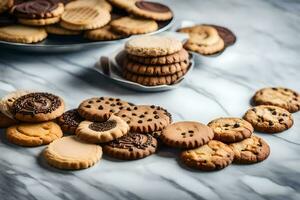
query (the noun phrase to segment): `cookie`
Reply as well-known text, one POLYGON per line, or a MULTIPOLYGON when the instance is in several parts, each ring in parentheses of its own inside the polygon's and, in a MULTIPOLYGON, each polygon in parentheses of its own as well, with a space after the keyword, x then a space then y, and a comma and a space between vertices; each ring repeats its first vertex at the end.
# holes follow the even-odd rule
POLYGON ((274 133, 281 132, 290 128, 293 124, 293 118, 291 114, 286 110, 277 106, 261 105, 262 106, 257 106, 250 109, 245 113, 244 118, 247 121, 252 124, 252 125, 256 131, 264 132, 269 133, 274 133))
POLYGON ((8 117, 4 114, 0 112, 0 128, 6 128, 15 124, 17 124, 17 121, 13 119, 8 117))
POLYGON ((170 125, 163 129, 162 133, 160 137, 164 144, 165 144, 172 147, 181 148, 189 148, 189 149, 198 147, 203 145, 207 143, 211 140, 213 139, 214 135, 213 131, 207 126, 198 122, 188 121, 184 121, 180 122, 177 122, 170 125))
POLYGON ((15 125, 10 127, 6 129, 6 134, 8 141, 17 145, 30 147, 39 146, 51 143, 53 141, 63 136, 63 134, 60 127, 56 123, 49 121, 51 122, 33 123, 34 124, 27 123, 23 123, 15 125))
POLYGON ((28 122, 40 122, 52 120, 62 115, 65 107, 64 102, 61 98, 55 95, 48 93, 41 92, 38 92, 34 93, 30 93, 22 96, 13 102, 12 109, 15 118, 21 121, 28 122))
POLYGON ((219 141, 213 140, 211 140, 206 144, 198 148, 182 152, 181 157, 182 162, 186 165, 192 168, 198 169, 199 170, 208 171, 219 170, 224 168, 231 164, 234 158, 234 154, 230 147, 227 145, 219 141))
POLYGON ((107 121, 110 117, 112 114, 116 114, 117 113, 123 108, 131 106, 133 104, 122 100, 118 98, 106 97, 93 97, 95 98, 91 98, 84 101, 79 105, 78 110, 79 114, 84 118, 90 121, 107 121))
POLYGON ((70 9, 68 9, 62 14, 61 19, 60 25, 65 28, 67 29, 74 30, 86 30, 99 28, 107 24, 110 20, 111 19, 110 14, 107 10, 99 8, 99 7, 86 6, 84 7, 77 7, 70 9))
POLYGON ((14 119, 13 109, 12 111, 13 104, 18 98, 22 96, 30 93, 32 91, 24 90, 17 90, 12 92, 11 92, 7 94, 3 97, 2 98, 0 102, 0 111, 7 116, 12 119, 14 119))
POLYGON ((65 112, 57 119, 57 122, 60 126, 64 133, 65 132, 71 134, 75 134, 75 132, 79 124, 84 120, 79 114, 77 109, 73 109, 65 112))
POLYGON ((43 26, 47 25, 54 24, 60 21, 60 17, 51 17, 53 18, 39 19, 30 19, 22 18, 18 18, 18 22, 21 24, 32 26, 43 26))
POLYGON ((99 7, 99 8, 107 10, 109 12, 113 11, 112 10, 112 6, 105 0, 75 0, 77 1, 73 1, 65 5, 65 10, 74 8, 79 7, 83 7, 88 5, 89 6, 95 7, 99 7))
POLYGON ((78 138, 87 142, 92 143, 102 143, 111 141, 121 137, 129 132, 129 125, 122 119, 121 118, 114 115, 110 115, 112 116, 107 121, 101 122, 97 122, 85 121, 81 122, 76 130, 76 134, 78 138))
POLYGON ((85 142, 80 140, 74 136, 68 136, 60 139, 56 140, 49 145, 44 151, 44 156, 47 162, 52 166, 61 169, 83 169, 88 168, 94 165, 101 159, 102 155, 102 148, 98 145, 85 143, 85 142))
POLYGON ((143 36, 141 37, 137 37, 130 40, 126 42, 125 47, 125 49, 128 54, 145 57, 151 57, 164 56, 176 53, 182 49, 182 43, 178 40, 174 38, 170 37, 162 36, 143 36))
POLYGON ((127 9, 129 13, 144 18, 156 20, 160 21, 164 21, 172 19, 173 15, 173 14, 169 7, 164 5, 160 3, 147 1, 137 1, 133 4, 127 9))
POLYGON ((125 69, 124 68, 122 74, 124 78, 130 81, 138 83, 142 85, 150 86, 167 85, 171 85, 182 79, 181 78, 186 74, 186 73, 188 69, 185 69, 181 71, 174 73, 176 74, 161 76, 148 76, 140 75, 132 73, 125 69))
POLYGON ((110 25, 109 25, 104 26, 104 27, 92 30, 89 30, 85 32, 84 37, 89 39, 92 40, 98 41, 113 40, 120 39, 125 37, 127 37, 123 35, 115 32, 112 30, 110 25))
POLYGON ((219 118, 212 121, 208 123, 208 126, 213 130, 214 134, 214 140, 223 141, 221 142, 228 143, 238 142, 240 141, 250 137, 254 131, 252 125, 248 122, 245 120, 238 118, 231 118, 227 117, 229 118, 219 118))
POLYGON ((114 6, 121 9, 129 10, 131 6, 132 7, 135 3, 136 2, 139 0, 108 0, 108 2, 112 4, 114 6))
POLYGON ((155 138, 148 134, 132 133, 130 133, 126 135, 107 144, 103 146, 103 149, 104 153, 112 157, 124 160, 131 160, 144 158, 152 154, 156 151, 158 144, 157 145, 157 140, 155 138))
POLYGON ((158 25, 156 21, 148 19, 139 18, 135 17, 131 17, 125 16, 127 17, 122 17, 111 21, 110 23, 112 30, 121 34, 128 36, 134 34, 143 34, 153 32, 157 30, 158 29, 158 25))
POLYGON ((296 112, 300 110, 300 96, 297 92, 287 88, 278 87, 274 87, 272 88, 264 88, 256 92, 253 98, 253 103, 256 105, 271 105, 280 107, 285 109, 289 111, 290 112, 296 112))
POLYGON ((44 28, 46 29, 47 33, 55 35, 66 35, 64 36, 71 35, 80 35, 81 33, 81 31, 71 30, 66 29, 62 27, 57 24, 52 24, 54 25, 49 25, 44 28))
POLYGON ((2 13, 6 11, 13 6, 14 0, 1 0, 0 3, 0 13, 2 13))
POLYGON ((234 157, 234 161, 235 163, 246 164, 256 163, 264 160, 269 156, 270 152, 270 148, 268 144, 261 138, 255 135, 252 136, 240 142, 229 144, 230 147, 233 151, 235 156, 234 157))
POLYGON ((47 37, 47 33, 44 28, 32 27, 20 25, 12 25, 8 26, 0 27, 0 40, 11 42, 22 43, 35 43, 39 42, 43 40, 47 37))
POLYGON ((229 46, 234 44, 236 41, 236 37, 234 33, 230 30, 227 28, 221 26, 215 25, 207 25, 210 26, 214 27, 217 31, 219 35, 223 40, 225 44, 225 46, 229 46))
POLYGON ((186 50, 182 48, 181 50, 172 54, 164 56, 152 57, 134 56, 136 55, 127 54, 127 57, 131 60, 142 64, 151 65, 161 65, 172 64, 181 62, 185 61, 189 59, 189 55, 187 51, 186 50))
POLYGON ((148 133, 158 131, 160 131, 170 124, 172 121, 171 114, 167 112, 168 111, 158 106, 150 105, 152 106, 143 105, 139 105, 137 106, 133 106, 125 108, 127 109, 123 109, 116 115, 120 117, 129 124, 131 132, 146 133, 148 133))
POLYGON ((132 61, 128 59, 124 59, 124 62, 123 67, 128 71, 136 74, 154 76, 160 76, 171 75, 184 70, 187 70, 189 66, 189 60, 184 60, 186 61, 171 64, 159 65, 149 65, 137 63, 132 61))
POLYGON ((220 38, 217 43, 216 43, 212 45, 207 46, 205 45, 201 45, 194 43, 187 42, 184 44, 184 48, 191 51, 205 55, 208 55, 215 54, 223 50, 225 46, 224 41, 220 38))

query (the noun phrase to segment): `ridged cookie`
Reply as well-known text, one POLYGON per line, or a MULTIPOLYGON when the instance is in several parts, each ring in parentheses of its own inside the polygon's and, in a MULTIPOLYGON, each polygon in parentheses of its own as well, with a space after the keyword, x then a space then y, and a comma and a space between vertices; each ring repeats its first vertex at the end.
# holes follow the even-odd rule
POLYGON ((112 11, 112 6, 105 0, 75 0, 77 1, 73 1, 65 5, 65 10, 74 8, 79 7, 83 7, 88 5, 94 7, 98 7, 106 10, 110 12, 112 11))

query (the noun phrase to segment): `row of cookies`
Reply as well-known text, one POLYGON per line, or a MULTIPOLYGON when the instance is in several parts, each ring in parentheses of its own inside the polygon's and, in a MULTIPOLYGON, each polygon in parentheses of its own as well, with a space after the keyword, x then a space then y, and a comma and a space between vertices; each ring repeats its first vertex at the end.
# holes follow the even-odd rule
MULTIPOLYGON (((41 41, 47 37, 47 33, 57 35, 81 35, 84 30, 84 37, 93 40, 113 40, 123 38, 135 34, 142 34, 156 31, 159 27, 158 21, 162 21, 172 19, 173 15, 170 9, 166 6, 159 3, 145 1, 110 1, 112 4, 104 0, 78 0, 74 1, 62 0, 20 0, 5 4, 6 12, 0 15, 7 20, 0 20, 4 23, 0 30, 0 39, 6 41, 25 43, 33 43, 41 41), (123 4, 128 4, 127 9, 128 13, 117 9, 125 7, 119 6, 119 2, 123 4), (112 5, 116 6, 114 9, 112 5)), ((4 2, 2 7, 4 8, 4 2)))

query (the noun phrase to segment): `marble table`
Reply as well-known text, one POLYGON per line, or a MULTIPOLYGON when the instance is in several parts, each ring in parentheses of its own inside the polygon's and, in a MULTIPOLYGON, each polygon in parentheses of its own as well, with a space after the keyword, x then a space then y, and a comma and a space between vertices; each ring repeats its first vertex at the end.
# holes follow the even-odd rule
MULTIPOLYGON (((238 42, 218 57, 197 57, 195 69, 189 78, 181 87, 175 90, 161 93, 141 93, 123 88, 105 79, 91 68, 101 55, 108 55, 115 50, 118 45, 110 46, 87 51, 66 54, 34 55, 0 49, 0 95, 19 88, 43 90, 55 93, 64 98, 69 108, 76 107, 83 99, 94 96, 114 96, 139 104, 155 104, 163 106, 173 114, 175 120, 195 120, 206 123, 217 117, 226 116, 241 116, 249 107, 249 100, 257 89, 267 86, 284 86, 300 91, 300 42, 299 37, 300 25, 300 3, 296 0, 283 1, 277 0, 256 1, 228 0, 185 0, 167 0, 163 1, 172 7, 180 20, 195 20, 199 22, 224 25, 232 29, 238 36, 238 42)), ((141 160, 126 162, 113 160, 106 157, 98 164, 90 169, 78 171, 60 171, 48 166, 40 155, 44 147, 32 148, 24 148, 9 144, 1 130, 0 155, 0 200, 9 200, 45 199, 54 200, 82 199, 86 200, 95 199, 185 199, 253 199, 257 200, 264 199, 300 199, 300 112, 293 114, 296 123, 291 129, 282 133, 273 135, 256 133, 270 143, 271 155, 266 161, 253 165, 232 165, 221 171, 207 173, 187 169, 178 162, 177 156, 179 152, 169 149, 162 149, 157 154, 141 160)))

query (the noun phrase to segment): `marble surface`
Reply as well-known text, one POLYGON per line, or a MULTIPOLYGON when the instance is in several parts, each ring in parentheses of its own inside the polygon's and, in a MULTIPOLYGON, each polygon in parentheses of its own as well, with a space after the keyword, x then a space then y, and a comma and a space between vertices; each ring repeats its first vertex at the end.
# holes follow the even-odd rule
MULTIPOLYGON (((94 96, 113 96, 123 98, 138 104, 155 104, 163 106, 173 114, 175 120, 195 120, 206 123, 217 117, 226 116, 241 116, 249 107, 249 101, 252 95, 257 89, 267 86, 284 86, 300 91, 300 42, 299 37, 300 25, 300 4, 298 0, 268 0, 264 1, 212 0, 199 1, 195 0, 167 0, 163 2, 170 5, 178 16, 177 20, 195 20, 199 22, 220 24, 231 28, 238 36, 238 42, 218 57, 197 57, 194 71, 186 82, 176 90, 160 93, 141 93, 125 89, 103 78, 91 68, 101 55, 108 55, 116 49, 117 45, 77 53, 53 55, 34 55, 0 49, 0 95, 4 95, 6 92, 21 88, 42 90, 56 93, 65 99, 69 108, 76 107, 83 99, 94 96)), ((4 131, 1 131, 0 154, 0 200, 46 199, 53 200, 82 199, 186 199, 273 199, 300 199, 300 112, 293 114, 296 123, 289 131, 274 135, 257 133, 271 145, 271 155, 266 161, 253 165, 232 165, 221 171, 208 173, 189 170, 178 163, 177 156, 179 152, 168 149, 162 149, 157 154, 141 160, 128 162, 116 161, 106 157, 98 164, 90 169, 78 171, 60 171, 48 166, 40 155, 44 147, 32 148, 22 148, 8 143, 4 136, 4 131)))

